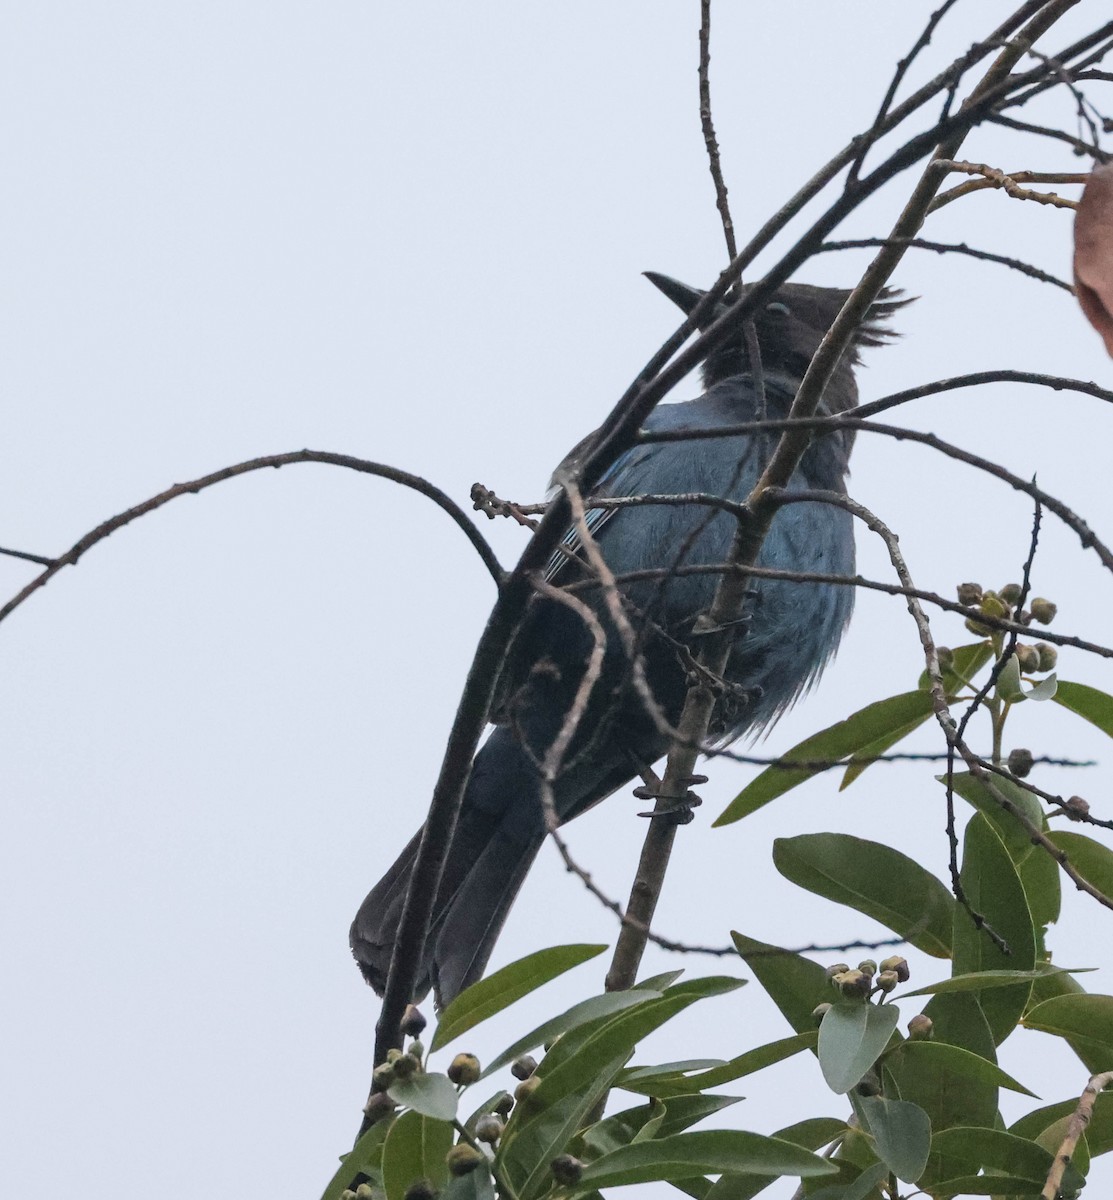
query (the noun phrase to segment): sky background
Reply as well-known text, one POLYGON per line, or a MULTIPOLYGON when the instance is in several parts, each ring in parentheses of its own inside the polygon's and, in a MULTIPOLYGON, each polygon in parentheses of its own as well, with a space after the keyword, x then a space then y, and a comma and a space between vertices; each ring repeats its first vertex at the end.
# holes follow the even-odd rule
MULTIPOLYGON (((564 451, 597 424, 677 322, 676 310, 639 275, 652 268, 705 287, 726 261, 698 121, 695 0, 407 6, 365 2, 42 3, 8 6, 0 52, 0 331, 5 433, 0 441, 0 545, 57 555, 98 522, 171 485, 248 457, 309 447, 363 456, 425 475, 464 504, 476 479, 512 499, 537 500, 564 451)), ((75 1186, 86 1200, 146 1195, 159 1179, 184 1196, 316 1197, 350 1143, 367 1089, 377 1004, 348 955, 347 928, 358 904, 422 819, 470 655, 494 596, 491 581, 459 531, 426 500, 381 481, 314 464, 230 481, 116 532, 0 627, 0 1028, 0 1192, 15 1197, 75 1186)), ((711 53, 714 109, 736 225, 744 238, 872 118, 893 70, 937 4, 785 0, 774 6, 717 4, 711 53)), ((865 917, 816 901, 778 876, 769 858, 775 836, 830 829, 888 841, 945 876, 943 791, 923 766, 877 765, 846 793, 823 777, 728 829, 709 825, 754 769, 717 762, 697 821, 682 831, 658 919, 662 933, 721 945, 731 928, 788 945, 886 936, 865 917)), ((1113 382, 1111 363, 1069 296, 994 266, 910 251, 895 281, 920 299, 900 316, 901 342, 872 352, 859 377, 864 401, 957 372, 1008 367, 1113 382)), ((918 585, 949 593, 963 579, 998 586, 1019 576, 1032 518, 1026 499, 918 447, 860 438, 850 491, 897 529, 918 585)), ((1089 397, 999 385, 910 404, 899 419, 995 457, 1065 500, 1109 538, 1109 411, 1089 397)), ((864 593, 836 664, 760 748, 772 754, 868 702, 913 686, 923 662, 901 601, 864 593)), ((1070 214, 982 192, 934 216, 924 234, 1016 255, 1069 276, 1070 214)), ((510 919, 492 965, 556 942, 613 941, 616 925, 546 847, 510 919)), ((1050 517, 1034 571, 1034 590, 1060 603, 1059 629, 1107 643, 1113 579, 1050 517)), ((1103 762, 1083 777, 1041 768, 1035 782, 1103 805, 1111 755, 1100 734, 1052 706, 1016 712, 1008 744, 1103 762)), ((745 1080, 730 1121, 761 1132, 843 1107, 807 1055, 745 1080)), ((611 895, 626 896, 643 833, 635 799, 619 794, 568 829, 572 851, 611 895)), ((688 1013, 683 1050, 726 1058, 789 1031, 756 984, 688 1013)), ((1047 1103, 1079 1094, 1087 1072, 1057 1041, 1018 1031, 1001 1061, 1047 1103)), ((1056 961, 1103 968, 1086 987, 1113 992, 1110 913, 1066 891, 1056 961)), ((548 987, 461 1047, 487 1057, 537 1021, 602 987, 603 958, 548 987)), ((962 153, 1008 169, 1079 170, 1067 146, 992 130, 973 135, 962 153)), ((1015 6, 984 0, 957 4, 912 78, 925 80, 1015 6)), ((846 223, 845 236, 883 235, 911 184, 907 175, 846 223)), ((823 255, 797 277, 850 287, 868 254, 823 255)), ((740 964, 649 952, 645 969, 747 973, 740 964)), ((1108 664, 1064 651, 1060 674, 1113 691, 1108 664)), ((1106 5, 1084 0, 1049 48, 1106 19, 1106 5)), ((525 545, 521 529, 479 520, 507 564, 525 545)), ((862 573, 890 578, 882 547, 858 534, 862 573)), ((36 568, 0 558, 1 594, 16 593, 36 568)), ((933 620, 940 643, 970 640, 956 617, 933 620)), ((1065 95, 1043 105, 1042 119, 1072 127, 1065 95)), ((937 979, 944 964, 914 957, 915 984, 937 979)), ((679 1057, 667 1037, 646 1047, 641 1061, 679 1057)), ((1010 1120, 1036 1104, 1007 1096, 1010 1120)))

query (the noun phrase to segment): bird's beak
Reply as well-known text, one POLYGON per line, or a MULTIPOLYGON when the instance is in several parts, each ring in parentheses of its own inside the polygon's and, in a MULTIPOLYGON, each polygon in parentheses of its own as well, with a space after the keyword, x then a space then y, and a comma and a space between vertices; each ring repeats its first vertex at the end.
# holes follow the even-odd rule
MULTIPOLYGON (((647 271, 644 276, 687 314, 689 315, 706 293, 672 278, 655 272, 647 271)), ((700 325, 704 330, 726 311, 727 305, 720 300, 703 318, 700 325)))
POLYGON ((687 314, 691 312, 705 293, 668 276, 650 271, 645 271, 644 276, 687 314))

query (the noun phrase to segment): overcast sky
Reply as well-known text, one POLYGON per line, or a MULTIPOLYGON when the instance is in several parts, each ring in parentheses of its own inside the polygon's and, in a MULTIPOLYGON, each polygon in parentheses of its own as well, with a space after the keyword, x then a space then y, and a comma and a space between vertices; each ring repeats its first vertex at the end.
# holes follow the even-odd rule
MULTIPOLYGON (((605 415, 678 317, 639 272, 652 268, 706 286, 725 262, 697 116, 696 0, 402 5, 233 0, 179 4, 44 1, 8 7, 0 50, 3 436, 0 440, 0 545, 57 555, 98 522, 172 484, 256 455, 308 447, 360 455, 424 474, 465 504, 473 480, 520 500, 539 499, 554 463, 605 415)), ((2 1061, 0 1191, 13 1198, 73 1187, 86 1200, 148 1195, 157 1181, 186 1197, 316 1197, 351 1140, 368 1084, 376 1003, 348 955, 347 928, 358 903, 421 821, 470 655, 494 595, 490 579, 458 530, 427 501, 380 481, 313 464, 243 478, 174 503, 100 544, 0 627, 2 1061)), ((712 95, 736 224, 744 238, 872 117, 893 69, 937 3, 785 0, 776 5, 717 5, 712 95)), ((789 945, 885 935, 863 916, 814 901, 772 869, 772 838, 831 829, 889 841, 945 876, 942 790, 923 766, 878 765, 846 793, 820 778, 740 825, 709 827, 753 769, 717 763, 698 819, 683 831, 658 917, 662 933, 722 944, 730 928, 789 945)), ((920 301, 900 315, 901 342, 872 352, 859 377, 864 400, 960 371, 1012 367, 1113 383, 1113 367, 1068 296, 1000 268, 909 253, 896 280, 920 301)), ((918 584, 947 593, 966 578, 994 587, 1018 576, 1032 519, 1026 499, 916 447, 860 438, 850 490, 897 528, 918 584)), ((1109 537, 1109 413, 1096 399, 1000 385, 908 405, 900 419, 996 457, 1064 499, 1109 537)), ((899 600, 864 594, 836 665, 763 745, 772 754, 867 702, 912 687, 922 666, 913 627, 899 600)), ((1070 214, 982 192, 939 213, 927 234, 1021 256, 1069 276, 1070 214)), ((506 928, 494 966, 544 943, 614 940, 614 922, 545 849, 506 928)), ((1034 589, 1060 603, 1059 628, 1107 643, 1113 581, 1059 524, 1046 520, 1034 589)), ((730 1120, 763 1133, 814 1113, 845 1115, 806 1056, 748 1079, 730 1120)), ((1083 778, 1044 768, 1035 782, 1099 801, 1110 787, 1109 747, 1089 728, 1051 707, 1017 712, 1009 743, 1103 762, 1083 778)), ((572 850, 611 894, 625 896, 643 832, 636 800, 620 794, 569 829, 572 850)), ((726 1057, 789 1031, 756 984, 688 1014, 683 1051, 726 1057)), ((1048 1103, 1080 1092, 1087 1072, 1058 1042, 1018 1032, 1001 1062, 1048 1103)), ((1104 968, 1086 987, 1112 991, 1109 914, 1067 893, 1057 961, 1104 968)), ((602 987, 601 959, 525 1003, 466 1047, 488 1057, 539 1018, 602 987)), ((1007 169, 1079 170, 1068 147, 993 131, 973 136, 962 153, 1007 169)), ((982 0, 956 5, 913 77, 926 79, 1016 5, 982 0)), ((847 236, 883 235, 910 184, 907 176, 847 224, 847 236)), ((860 251, 816 260, 798 278, 851 286, 867 257, 860 251)), ((649 954, 646 968, 747 974, 739 963, 649 954)), ((1065 652, 1061 674, 1113 690, 1108 665, 1065 652)), ((1105 4, 1083 0, 1053 46, 1107 16, 1105 4)), ((480 520, 506 563, 522 549, 521 530, 480 520)), ((0 558, 4 598, 34 575, 31 564, 0 558)), ((862 572, 889 578, 882 548, 858 536, 862 572)), ((956 617, 935 618, 941 643, 970 640, 956 617)), ((1071 102, 1059 96, 1040 113, 1070 128, 1071 102)), ((916 957, 914 982, 935 980, 945 964, 916 957)), ((679 1057, 666 1038, 641 1056, 679 1057)), ((1010 1120, 1035 1104, 1008 1097, 1010 1120)))

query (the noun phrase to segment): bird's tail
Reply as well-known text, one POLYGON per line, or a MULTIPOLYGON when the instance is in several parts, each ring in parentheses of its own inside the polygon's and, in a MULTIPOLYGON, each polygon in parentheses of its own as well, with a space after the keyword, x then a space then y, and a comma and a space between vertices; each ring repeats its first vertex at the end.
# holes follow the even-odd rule
MULTIPOLYGON (((481 976, 511 906, 545 837, 537 771, 511 733, 498 727, 476 757, 445 863, 415 990, 416 999, 433 987, 439 1004, 444 1004, 481 976)), ((399 928, 404 900, 421 838, 420 830, 362 904, 350 930, 351 949, 367 981, 379 992, 383 990, 399 928)))

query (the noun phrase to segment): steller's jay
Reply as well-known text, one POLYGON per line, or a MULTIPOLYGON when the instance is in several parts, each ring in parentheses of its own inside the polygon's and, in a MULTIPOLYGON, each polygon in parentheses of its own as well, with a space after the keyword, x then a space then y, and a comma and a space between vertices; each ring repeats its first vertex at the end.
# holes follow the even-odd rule
MULTIPOLYGON (((545 837, 538 764, 560 731, 595 643, 579 614, 540 593, 534 596, 503 670, 492 718, 497 726, 475 758, 436 899, 416 999, 431 987, 443 1005, 481 976, 511 905, 545 837)), ((619 586, 630 623, 638 633, 646 679, 662 713, 675 725, 687 692, 687 650, 699 650, 693 623, 710 606, 718 575, 670 574, 664 569, 726 561, 736 525, 733 515, 698 504, 589 509, 587 524, 619 586), (658 577, 622 583, 623 574, 658 568, 658 577)), ((720 745, 767 728, 817 678, 840 640, 853 606, 853 588, 819 583, 755 580, 747 618, 737 629, 709 736, 720 745)), ((764 412, 742 330, 712 353, 701 368, 705 392, 696 400, 659 406, 644 424, 648 432, 714 427, 785 417, 810 360, 849 293, 836 289, 785 283, 752 319, 760 351, 764 412)), ((602 671, 553 787, 552 800, 561 822, 570 820, 623 786, 667 752, 669 743, 631 684, 629 659, 596 585, 575 590, 599 617, 607 637, 602 671)), ((775 433, 640 444, 622 455, 598 483, 595 496, 706 493, 744 501, 773 448, 775 433)), ((845 510, 815 501, 785 506, 774 518, 757 562, 768 567, 849 575, 855 570, 852 518, 845 510)), ((368 983, 382 992, 418 843, 418 833, 364 901, 351 927, 351 948, 368 983)), ((887 292, 873 307, 826 387, 819 415, 844 413, 858 404, 853 370, 860 347, 878 345, 892 335, 885 322, 902 302, 887 292)), ((854 432, 840 431, 815 438, 790 481, 790 488, 844 491, 854 432)), ((546 574, 557 585, 590 579, 575 554, 579 539, 570 531, 546 574)), ((652 282, 688 313, 704 293, 663 276, 648 274, 652 282)))

